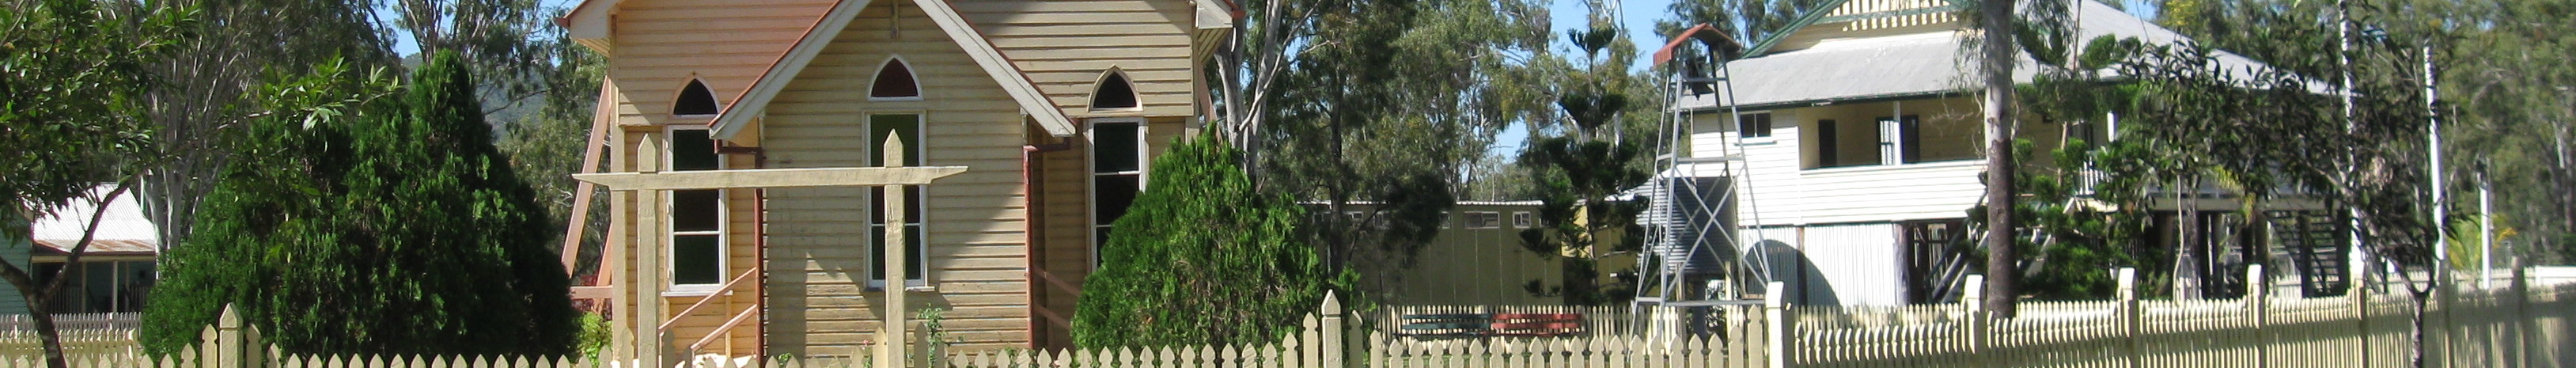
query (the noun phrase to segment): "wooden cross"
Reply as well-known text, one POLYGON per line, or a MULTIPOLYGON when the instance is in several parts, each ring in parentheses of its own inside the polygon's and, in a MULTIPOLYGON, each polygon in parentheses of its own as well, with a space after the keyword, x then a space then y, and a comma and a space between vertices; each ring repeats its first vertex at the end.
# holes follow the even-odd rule
MULTIPOLYGON (((646 203, 635 222, 658 221, 660 198, 672 190, 784 188, 813 187, 885 187, 886 236, 887 252, 881 261, 887 275, 885 323, 887 327, 879 346, 878 367, 902 367, 907 339, 905 286, 901 280, 908 273, 906 227, 907 185, 923 185, 967 171, 963 166, 902 167, 906 148, 899 136, 889 135, 883 146, 886 165, 879 167, 715 170, 701 171, 600 173, 571 175, 576 180, 606 187, 611 191, 641 192, 648 195, 636 201, 646 203)), ((627 279, 638 313, 656 322, 634 323, 634 356, 649 366, 668 366, 663 333, 655 326, 663 313, 661 298, 665 281, 659 276, 627 279)), ((665 243, 658 241, 629 241, 637 246, 634 265, 660 265, 665 243)), ((636 226, 628 223, 629 228, 648 229, 658 239, 668 239, 668 228, 661 226, 636 226)), ((659 152, 654 140, 647 140, 637 151, 659 152)))

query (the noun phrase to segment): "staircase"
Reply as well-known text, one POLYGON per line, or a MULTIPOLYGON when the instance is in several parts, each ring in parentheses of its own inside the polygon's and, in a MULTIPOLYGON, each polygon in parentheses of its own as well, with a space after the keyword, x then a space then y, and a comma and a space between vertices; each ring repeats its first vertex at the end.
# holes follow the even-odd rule
POLYGON ((2272 242, 2275 252, 2285 253, 2297 268, 2304 296, 2315 297, 2341 295, 2346 291, 2349 280, 2349 253, 2341 223, 2332 211, 2276 211, 2271 214, 2272 242))

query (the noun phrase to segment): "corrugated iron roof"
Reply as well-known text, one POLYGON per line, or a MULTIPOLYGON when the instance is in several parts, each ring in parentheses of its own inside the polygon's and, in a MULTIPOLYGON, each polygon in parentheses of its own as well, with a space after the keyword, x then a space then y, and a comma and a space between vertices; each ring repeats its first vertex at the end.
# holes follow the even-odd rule
MULTIPOLYGON (((1946 31, 1907 35, 1826 41, 1811 47, 1738 60, 1727 65, 1731 74, 1736 101, 1720 101, 1717 93, 1684 97, 1675 107, 1682 109, 1709 109, 1735 104, 1748 109, 1801 106, 1842 101, 1862 101, 1926 96, 1964 91, 1976 86, 1971 74, 1974 60, 1962 58, 1958 32, 1946 31)), ((2082 0, 2078 9, 2081 19, 2081 40, 2106 35, 2138 39, 2149 44, 2174 45, 2186 40, 2184 36, 2103 4, 2082 0)), ((2234 53, 2219 51, 2213 56, 2232 76, 2244 78, 2271 67, 2234 53)), ((2020 55, 2013 75, 2016 82, 2031 82, 2036 62, 2027 55, 2020 55)), ((2329 90, 2322 84, 2312 83, 2309 89, 2322 92, 2329 90)))
MULTIPOLYGON (((158 247, 156 242, 145 240, 93 240, 86 254, 91 256, 104 255, 148 255, 157 254, 158 247)), ((40 246, 35 252, 39 255, 67 255, 78 242, 77 238, 72 240, 38 240, 34 243, 40 246)))
MULTIPOLYGON (((38 219, 32 223, 32 240, 39 245, 64 253, 81 240, 88 231, 92 217, 104 209, 105 215, 99 219, 91 251, 138 252, 147 254, 157 251, 159 238, 157 226, 146 218, 137 198, 140 194, 129 191, 102 206, 88 200, 75 200, 49 216, 38 219)), ((114 184, 103 184, 91 189, 90 198, 102 196, 114 190, 114 184)))

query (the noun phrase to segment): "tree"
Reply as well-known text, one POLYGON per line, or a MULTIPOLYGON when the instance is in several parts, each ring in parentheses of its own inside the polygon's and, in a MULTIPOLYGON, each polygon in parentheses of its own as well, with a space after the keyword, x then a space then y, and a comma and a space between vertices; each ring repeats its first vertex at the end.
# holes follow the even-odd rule
POLYGON ((1671 2, 1668 8, 1670 18, 1658 19, 1655 24, 1657 34, 1670 35, 1676 34, 1694 25, 1707 24, 1717 28, 1726 35, 1750 46, 1755 42, 1778 36, 1791 30, 1786 27, 1800 16, 1813 12, 1829 10, 1819 8, 1827 2, 1823 0, 1680 0, 1671 2))
MULTIPOLYGON (((512 166, 530 185, 547 211, 548 224, 565 224, 570 218, 579 185, 569 176, 581 172, 594 117, 594 110, 606 70, 603 56, 583 47, 557 47, 553 72, 547 74, 538 110, 507 122, 498 148, 508 157, 512 166)), ((592 256, 580 257, 571 271, 576 279, 597 273, 609 223, 607 197, 603 188, 595 188, 584 233, 579 241, 560 243, 579 246, 557 250, 566 253, 586 253, 592 256)))
POLYGON ((1307 218, 1304 209, 1286 196, 1261 192, 1236 165, 1240 152, 1207 133, 1192 139, 1177 141, 1153 161, 1150 181, 1101 250, 1101 268, 1086 279, 1073 323, 1075 343, 1086 347, 1141 346, 1263 342, 1289 331, 1335 286, 1348 284, 1353 275, 1327 268, 1317 248, 1304 242, 1299 227, 1307 218))
POLYGON ((1594 305, 1623 301, 1635 295, 1636 279, 1629 278, 1601 281, 1601 259, 1620 254, 1632 254, 1643 249, 1644 231, 1635 219, 1647 208, 1643 201, 1611 199, 1624 191, 1647 183, 1650 160, 1644 149, 1654 138, 1655 109, 1643 96, 1654 96, 1652 84, 1628 69, 1637 49, 1623 36, 1601 2, 1594 2, 1589 28, 1569 31, 1566 38, 1580 53, 1581 66, 1567 65, 1551 81, 1554 107, 1563 114, 1533 121, 1533 140, 1520 159, 1541 194, 1540 225, 1519 233, 1523 245, 1538 254, 1574 254, 1576 259, 1566 262, 1564 293, 1569 304, 1594 305))
MULTIPOLYGON (((29 239, 31 220, 56 214, 76 201, 99 205, 125 195, 144 173, 167 161, 139 101, 157 85, 147 67, 165 57, 194 15, 190 8, 79 0, 16 1, 0 11, 0 96, 9 96, 0 106, 0 234, 17 239, 29 239), (116 189, 101 194, 90 190, 102 183, 117 183, 116 189)), ((0 261, 0 275, 23 296, 44 346, 46 364, 54 368, 67 366, 48 306, 78 267, 92 240, 87 234, 69 252, 65 266, 49 276, 50 282, 37 283, 38 275, 16 265, 0 261)), ((93 215, 85 233, 94 235, 102 217, 93 215)))
POLYGON ((2016 278, 2019 272, 2015 250, 2017 237, 2012 231, 2019 225, 2013 210, 2016 197, 2013 192, 2016 167, 2010 158, 2016 121, 2011 94, 2015 89, 2011 71, 2017 59, 2014 37, 2004 36, 2015 32, 2013 25, 2017 23, 2013 0, 1978 0, 1974 8, 1978 14, 1979 77, 1983 82, 1987 172, 1985 176, 1986 228, 1983 243, 1988 253, 1985 293, 1993 297, 1984 298, 1987 310, 2002 318, 2012 318, 2016 311, 2016 278))
POLYGON ((315 101, 356 101, 347 105, 274 116, 252 122, 243 136, 244 155, 226 166, 222 180, 203 205, 197 229, 163 266, 164 278, 148 308, 140 338, 152 352, 169 352, 187 344, 229 304, 282 349, 296 353, 451 354, 569 354, 580 328, 569 304, 567 279, 546 243, 553 235, 533 195, 493 147, 471 79, 456 54, 443 52, 417 71, 401 99, 381 98, 393 84, 381 77, 359 79, 343 74, 345 65, 325 65, 315 74, 262 91, 265 104, 300 106, 315 101))
POLYGON ((569 45, 550 35, 563 33, 563 29, 551 23, 552 18, 537 0, 376 0, 376 7, 391 10, 393 23, 382 28, 405 30, 425 56, 446 50, 459 53, 470 70, 484 78, 476 82, 476 90, 490 98, 482 113, 492 120, 507 121, 515 117, 502 115, 514 107, 530 103, 530 99, 546 96, 553 85, 548 83, 561 50, 569 45))
POLYGON ((219 170, 233 153, 218 136, 265 108, 248 103, 243 92, 255 90, 273 74, 300 74, 310 71, 305 68, 337 58, 364 68, 394 65, 393 58, 369 17, 367 3, 342 0, 270 0, 224 1, 184 0, 167 4, 200 9, 197 20, 188 24, 167 55, 145 69, 162 83, 143 97, 149 122, 154 125, 154 139, 163 143, 160 154, 169 159, 144 175, 136 191, 164 246, 175 246, 191 231, 198 200, 213 188, 219 170))
POLYGON ((1529 1, 1428 0, 1404 2, 1367 2, 1329 11, 1308 25, 1306 44, 1268 87, 1263 130, 1254 132, 1260 158, 1251 168, 1260 187, 1320 205, 1326 214, 1357 214, 1353 216, 1316 216, 1308 225, 1313 242, 1324 249, 1327 266, 1368 275, 1357 287, 1374 292, 1390 286, 1433 235, 1466 185, 1472 164, 1500 131, 1539 106, 1540 94, 1521 82, 1529 61, 1518 56, 1542 48, 1541 6, 1529 1), (1352 203, 1372 203, 1370 210, 1353 210, 1352 203))

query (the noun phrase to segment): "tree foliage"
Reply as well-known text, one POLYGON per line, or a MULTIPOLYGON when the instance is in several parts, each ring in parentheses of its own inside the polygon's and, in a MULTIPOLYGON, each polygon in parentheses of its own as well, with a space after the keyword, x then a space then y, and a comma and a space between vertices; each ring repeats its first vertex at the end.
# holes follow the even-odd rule
POLYGON ((1236 164, 1239 152, 1211 135, 1176 142, 1153 161, 1147 188, 1114 226, 1118 229, 1101 248, 1101 269, 1087 277, 1073 323, 1075 342, 1086 347, 1266 342, 1298 326, 1297 319, 1313 313, 1331 288, 1349 283, 1352 274, 1327 268, 1317 248, 1304 242, 1298 227, 1307 219, 1304 208, 1285 196, 1259 191, 1236 164))
POLYGON ((393 66, 395 58, 371 21, 367 2, 342 0, 183 0, 159 2, 165 6, 197 8, 197 21, 190 22, 168 56, 145 67, 162 84, 141 97, 156 140, 166 143, 159 148, 168 160, 146 175, 136 190, 149 220, 158 227, 163 245, 175 245, 191 230, 198 200, 215 186, 216 176, 233 151, 221 137, 253 115, 265 113, 268 107, 251 103, 244 91, 255 91, 275 73, 298 74, 308 72, 308 67, 337 59, 361 68, 393 66))
MULTIPOLYGON (((520 115, 504 124, 498 147, 509 159, 511 165, 532 188, 546 211, 548 222, 559 226, 569 220, 579 186, 569 176, 580 172, 586 151, 602 80, 606 74, 606 61, 603 56, 583 47, 555 47, 553 72, 545 74, 542 102, 533 113, 520 115)), ((587 223, 577 249, 558 249, 559 252, 580 252, 590 256, 579 257, 573 273, 577 278, 596 274, 601 265, 609 221, 606 189, 595 187, 587 223)))
MULTIPOLYGON (((0 103, 0 236, 28 240, 31 220, 53 215, 76 202, 107 204, 126 194, 141 175, 168 161, 141 101, 159 85, 148 67, 168 56, 195 16, 193 8, 79 0, 31 0, 13 2, 0 10, 0 95, 8 98, 0 103), (119 183, 118 188, 101 194, 91 191, 100 183, 119 183)), ((49 367, 64 367, 66 363, 48 306, 78 266, 61 268, 41 285, 34 280, 39 276, 12 263, 0 262, 0 275, 22 295, 35 320, 49 367)), ((77 264, 91 243, 86 237, 73 247, 66 263, 77 264)), ((94 233, 100 219, 94 216, 86 221, 94 233)))
MULTIPOLYGON (((1371 276, 1355 287, 1376 291, 1389 287, 1438 230, 1438 224, 1466 187, 1473 165, 1500 131, 1538 107, 1541 94, 1521 83, 1529 59, 1520 57, 1545 45, 1543 6, 1531 1, 1424 0, 1350 3, 1347 7, 1319 9, 1291 62, 1260 94, 1269 98, 1263 114, 1266 128, 1258 132, 1255 172, 1262 188, 1321 204, 1323 214, 1356 213, 1360 216, 1316 216, 1307 227, 1313 243, 1325 248, 1327 265, 1371 276), (1370 203, 1368 210, 1351 209, 1353 203, 1370 203)), ((1294 7, 1322 6, 1330 1, 1307 1, 1294 7)))
POLYGON ((1600 3, 1595 3, 1587 28, 1567 32, 1567 42, 1578 51, 1544 80, 1557 114, 1531 119, 1532 139, 1519 158, 1543 203, 1538 215, 1542 220, 1540 226, 1520 231, 1521 245, 1538 254, 1574 256, 1564 262, 1566 283, 1558 290, 1532 290, 1545 294, 1562 294, 1568 304, 1591 305, 1623 301, 1635 294, 1636 281, 1632 274, 1602 282, 1604 269, 1623 265, 1603 263, 1604 258, 1641 251, 1644 242, 1643 229, 1635 220, 1647 207, 1642 201, 1612 199, 1623 191, 1645 184, 1651 159, 1645 148, 1655 143, 1656 108, 1650 96, 1658 96, 1647 78, 1629 71, 1637 51, 1634 43, 1623 35, 1600 3))
POLYGON ((152 351, 170 351, 189 342, 229 304, 283 350, 301 353, 445 354, 569 354, 580 328, 568 300, 568 283, 547 244, 549 226, 531 193, 493 146, 471 78, 454 53, 442 53, 418 71, 400 98, 372 98, 390 93, 392 82, 381 77, 357 78, 341 65, 324 65, 316 73, 263 90, 263 104, 319 107, 257 120, 246 127, 244 155, 225 167, 222 180, 200 210, 198 228, 162 267, 164 278, 148 307, 141 339, 152 351))

